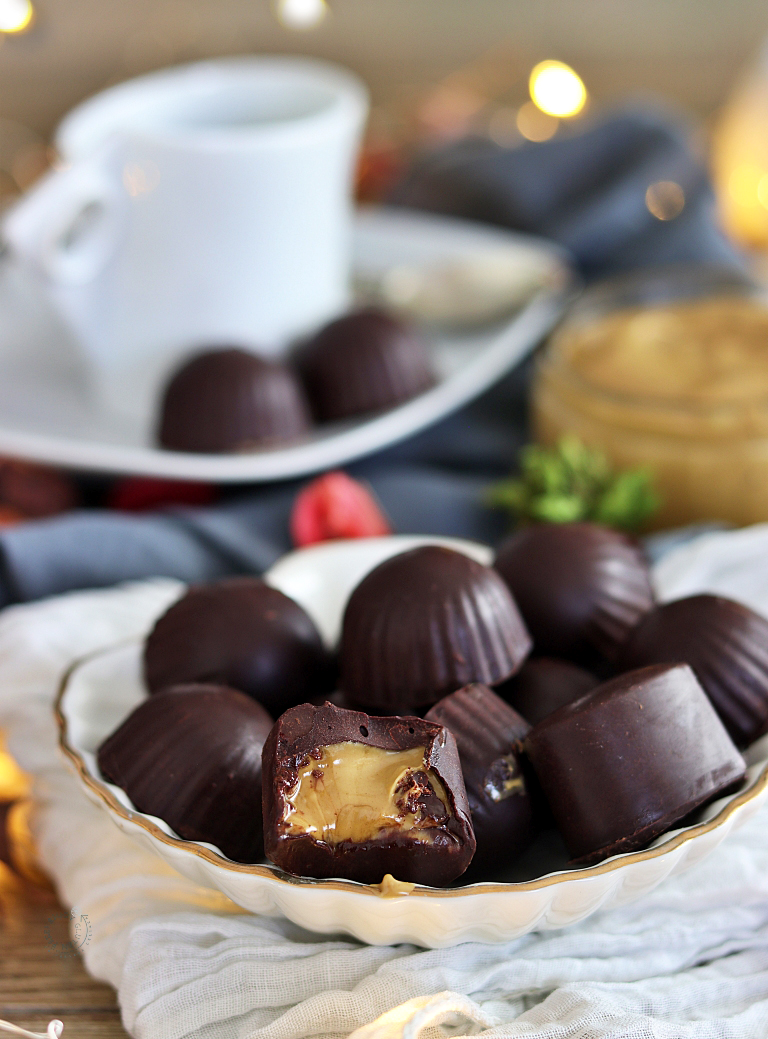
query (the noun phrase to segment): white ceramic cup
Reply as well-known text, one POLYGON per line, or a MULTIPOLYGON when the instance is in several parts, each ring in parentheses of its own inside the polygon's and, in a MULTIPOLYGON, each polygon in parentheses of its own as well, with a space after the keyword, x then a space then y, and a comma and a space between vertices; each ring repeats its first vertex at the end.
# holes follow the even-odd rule
POLYGON ((3 235, 13 255, 43 283, 84 350, 102 405, 149 422, 162 382, 182 356, 205 345, 242 345, 265 355, 281 353, 288 341, 341 310, 347 302, 352 208, 351 193, 354 162, 367 109, 366 89, 354 76, 331 65, 303 58, 259 57, 209 61, 154 73, 111 88, 78 106, 62 121, 55 139, 63 164, 40 180, 5 217, 3 235))

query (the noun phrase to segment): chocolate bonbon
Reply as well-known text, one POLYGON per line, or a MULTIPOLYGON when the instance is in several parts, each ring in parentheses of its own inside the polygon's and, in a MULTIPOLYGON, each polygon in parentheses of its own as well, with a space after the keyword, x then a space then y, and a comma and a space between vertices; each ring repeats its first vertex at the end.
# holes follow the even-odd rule
POLYGON ((741 603, 719 596, 702 594, 659 605, 644 617, 629 637, 618 662, 623 669, 670 661, 683 661, 691 666, 734 741, 740 746, 747 746, 768 730, 768 621, 741 603))
POLYGON ((398 318, 372 307, 346 315, 328 324, 301 348, 297 356, 298 366, 317 421, 331 421, 391 408, 429 389, 435 381, 426 344, 416 331, 398 318))
POLYGON ((530 842, 533 831, 533 810, 522 758, 522 742, 531 727, 521 716, 490 689, 482 684, 471 684, 442 699, 427 712, 424 719, 446 726, 456 739, 477 845, 472 867, 473 875, 479 866, 491 872, 498 870, 518 857, 530 842))
POLYGON ((341 686, 352 701, 369 707, 397 709, 404 705, 420 708, 471 682, 481 682, 491 685, 503 681, 516 671, 530 650, 530 638, 507 587, 496 572, 462 554, 441 546, 423 546, 390 558, 371 571, 353 591, 344 614, 340 656, 341 686))
POLYGON ((625 535, 592 523, 538 524, 520 530, 501 545, 494 564, 512 592, 532 637, 535 655, 562 657, 590 665, 599 660, 613 660, 631 629, 652 606, 654 601, 648 565, 639 546, 625 535))
POLYGON ((213 453, 245 451, 264 446, 289 442, 304 434, 311 425, 309 410, 302 387, 292 370, 281 362, 262 358, 241 349, 229 348, 201 353, 189 360, 172 377, 164 393, 158 438, 162 447, 175 451, 213 453))
POLYGON ((146 641, 144 651, 144 674, 149 691, 155 692, 168 685, 189 682, 212 682, 230 685, 254 697, 275 717, 289 707, 329 691, 333 688, 334 668, 313 621, 297 603, 258 578, 240 577, 192 587, 159 618, 146 641))
POLYGON ((210 842, 235 861, 249 863, 262 859, 261 762, 262 748, 272 726, 272 719, 261 706, 237 690, 203 684, 174 687, 142 702, 98 749, 98 766, 106 779, 124 790, 137 810, 163 819, 183 840, 210 842))
POLYGON ((307 704, 290 709, 277 721, 265 745, 263 755, 263 802, 265 851, 270 860, 288 873, 314 877, 339 877, 366 883, 380 883, 388 873, 400 881, 442 886, 458 878, 468 866, 476 847, 455 739, 444 727, 418 718, 377 717, 327 704, 317 708, 307 704))
POLYGON ((558 708, 577 699, 598 685, 599 681, 592 673, 566 660, 544 657, 528 658, 514 676, 496 689, 497 693, 513 707, 529 724, 534 725, 558 708))
POLYGON ((746 766, 692 671, 686 664, 651 666, 620 675, 546 717, 529 732, 524 744, 567 846, 576 864, 592 864, 617 853, 638 850, 712 799, 735 788, 744 778, 746 766))

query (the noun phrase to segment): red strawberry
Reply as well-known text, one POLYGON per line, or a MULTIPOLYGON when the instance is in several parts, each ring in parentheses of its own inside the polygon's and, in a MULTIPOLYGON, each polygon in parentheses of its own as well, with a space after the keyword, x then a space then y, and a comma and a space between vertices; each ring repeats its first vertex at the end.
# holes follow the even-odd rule
POLYGON ((302 489, 295 499, 290 519, 290 529, 293 542, 298 548, 322 541, 343 538, 358 538, 383 536, 391 533, 390 525, 372 494, 364 485, 352 479, 341 470, 326 474, 316 479, 302 489))

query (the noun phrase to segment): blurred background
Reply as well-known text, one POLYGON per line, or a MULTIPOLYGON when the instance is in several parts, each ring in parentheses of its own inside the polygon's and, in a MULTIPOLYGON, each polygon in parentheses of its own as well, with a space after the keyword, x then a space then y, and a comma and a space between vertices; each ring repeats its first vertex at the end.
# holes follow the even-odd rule
MULTIPOLYGON (((768 30, 768 8, 759 0, 647 0, 642 5, 625 0, 595 0, 579 5, 557 0, 544 4, 507 0, 218 0, 0 0, 0 207, 30 185, 52 160, 47 144, 58 120, 77 102, 111 84, 169 64, 225 54, 297 52, 328 58, 349 66, 367 81, 374 97, 359 193, 366 199, 381 196, 413 150, 472 133, 486 135, 506 146, 572 131, 575 124, 630 98, 659 99, 697 118, 703 150, 722 107, 758 54, 768 30), (529 101, 528 76, 538 61, 555 58, 575 68, 588 90, 588 102, 568 124, 542 115, 529 101)), ((747 215, 747 229, 725 214, 731 230, 745 242, 768 235, 768 209, 747 215)), ((755 196, 748 169, 737 188, 755 196)), ((739 160, 727 159, 729 172, 739 160)))
MULTIPOLYGON (((560 0, 539 4, 521 0, 328 0, 327 5, 316 0, 129 0, 33 0, 35 17, 27 32, 5 40, 0 55, 0 113, 46 135, 69 107, 107 84, 173 62, 229 53, 294 51, 321 56, 349 65, 368 82, 378 105, 406 114, 428 88, 468 65, 475 65, 483 87, 525 98, 527 73, 538 60, 556 57, 574 66, 586 79, 593 98, 600 103, 619 101, 640 91, 673 99, 698 114, 709 115, 722 102, 739 70, 768 30, 768 7, 760 0, 647 0, 641 4, 624 0, 593 0, 579 5, 560 0)), ((23 11, 27 0, 1 0, 0 10, 23 11)))
POLYGON ((226 0, 0 0, 0 195, 9 197, 32 182, 48 160, 45 147, 58 120, 74 103, 114 82, 166 65, 208 56, 257 52, 299 52, 332 59, 355 69, 370 85, 374 102, 363 193, 375 193, 400 150, 476 131, 511 146, 523 138, 542 139, 562 129, 554 122, 525 120, 529 72, 536 63, 553 57, 571 65, 581 75, 590 96, 582 116, 633 97, 655 97, 676 105, 710 126, 746 66, 754 59, 768 30, 768 8, 759 0, 647 0, 643 5, 625 0, 592 0, 584 5, 552 0, 548 4, 503 0, 226 0))

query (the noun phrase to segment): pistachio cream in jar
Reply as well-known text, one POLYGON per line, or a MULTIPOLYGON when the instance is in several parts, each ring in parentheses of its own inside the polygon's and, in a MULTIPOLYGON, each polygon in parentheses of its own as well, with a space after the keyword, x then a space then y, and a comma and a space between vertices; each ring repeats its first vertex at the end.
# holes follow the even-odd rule
POLYGON ((601 448, 617 467, 649 467, 664 503, 652 523, 659 528, 704 520, 722 520, 741 525, 768 519, 768 306, 755 297, 725 296, 627 308, 567 323, 555 336, 542 356, 533 384, 533 422, 535 439, 551 445, 567 432, 575 434, 589 446, 601 448))

